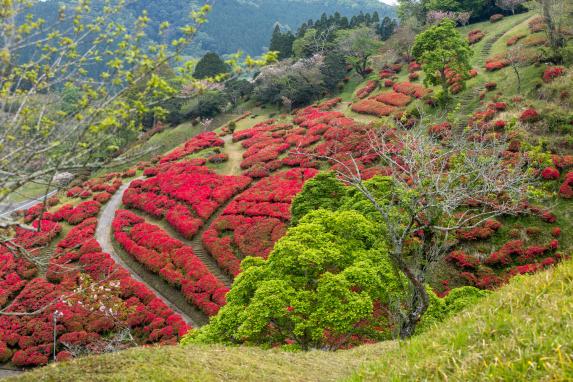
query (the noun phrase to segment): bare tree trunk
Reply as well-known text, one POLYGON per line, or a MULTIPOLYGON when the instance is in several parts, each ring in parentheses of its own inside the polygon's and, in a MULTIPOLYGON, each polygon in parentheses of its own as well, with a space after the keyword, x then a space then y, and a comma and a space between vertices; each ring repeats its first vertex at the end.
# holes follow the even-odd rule
POLYGON ((401 269, 409 280, 413 287, 413 291, 412 295, 411 304, 409 311, 403 318, 400 330, 400 338, 405 339, 410 337, 414 334, 416 327, 429 305, 429 297, 424 285, 424 279, 421 272, 419 275, 414 274, 408 266, 402 266, 401 269))

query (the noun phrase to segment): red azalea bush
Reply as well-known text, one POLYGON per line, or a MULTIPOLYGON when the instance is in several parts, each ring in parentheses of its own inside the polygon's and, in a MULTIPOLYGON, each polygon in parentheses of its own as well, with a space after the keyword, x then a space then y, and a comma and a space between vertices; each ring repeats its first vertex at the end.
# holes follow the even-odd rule
POLYGON ((367 114, 376 116, 380 117, 384 116, 388 116, 395 112, 396 108, 377 101, 372 99, 365 99, 352 104, 351 111, 361 114, 367 114))
POLYGON ((459 240, 467 241, 478 240, 483 240, 488 239, 497 231, 501 228, 501 223, 494 219, 489 219, 481 225, 477 227, 466 229, 461 229, 456 231, 456 235, 459 240))
POLYGON ((556 66, 548 66, 545 70, 542 77, 545 82, 550 82, 556 78, 564 75, 565 73, 565 69, 564 67, 556 66))
POLYGON ((421 65, 415 61, 412 61, 408 66, 408 72, 412 73, 413 72, 418 71, 422 69, 421 65))
POLYGON ((409 104, 413 100, 410 96, 392 91, 388 92, 385 92, 373 98, 377 101, 388 105, 398 107, 403 107, 409 104))
POLYGON ((554 180, 559 179, 560 175, 559 170, 553 167, 546 167, 541 173, 542 178, 546 180, 554 180))
POLYGON ((535 122, 539 120, 540 119, 540 115, 539 114, 536 110, 532 108, 528 108, 522 112, 519 118, 521 122, 528 123, 535 122))
POLYGON ((190 139, 183 145, 175 149, 161 158, 159 163, 164 163, 178 160, 207 148, 218 147, 224 146, 224 141, 213 132, 204 132, 190 139))
POLYGON ((512 46, 516 44, 517 44, 518 41, 526 37, 526 35, 524 34, 520 34, 512 36, 507 40, 506 45, 508 46, 512 46))
POLYGON ((462 251, 454 251, 447 255, 445 260, 451 263, 462 269, 473 269, 477 268, 480 263, 478 259, 474 257, 469 255, 462 251))
POLYGON ((432 92, 432 90, 424 87, 421 85, 408 82, 398 83, 394 84, 393 89, 396 92, 415 97, 416 98, 422 98, 426 96, 432 92))
POLYGON ((408 77, 410 81, 414 81, 418 79, 419 79, 419 73, 417 72, 411 72, 413 73, 409 73, 408 77))
POLYGON ((565 179, 559 190, 559 195, 563 198, 568 199, 572 199, 573 197, 573 172, 570 172, 566 174, 565 179))
POLYGON ((493 59, 488 59, 485 64, 485 67, 487 71, 494 71, 502 69, 508 66, 511 63, 506 59, 501 59, 491 58, 493 59))
POLYGON ((390 79, 386 79, 385 81, 384 79, 384 87, 387 87, 388 88, 393 86, 395 82, 390 79))
POLYGON ((428 133, 432 136, 439 139, 444 139, 449 137, 451 133, 452 125, 448 122, 444 122, 439 124, 434 125, 429 128, 428 133))
POLYGON ((319 110, 323 111, 327 111, 333 108, 341 102, 342 102, 342 98, 338 97, 327 100, 325 101, 324 101, 316 106, 319 110))
POLYGON ((373 80, 369 80, 365 86, 358 90, 356 94, 358 98, 363 99, 365 98, 373 92, 378 86, 378 81, 373 80))
POLYGON ((251 178, 243 176, 228 176, 218 175, 206 167, 194 166, 192 161, 165 163, 157 175, 148 179, 133 182, 123 195, 123 204, 128 207, 138 209, 158 218, 163 218, 179 232, 187 238, 191 238, 202 225, 204 220, 209 218, 217 209, 220 205, 245 188, 251 182, 251 178))
POLYGON ((468 33, 467 39, 470 45, 474 44, 482 40, 485 35, 485 33, 478 29, 474 30, 473 30, 468 33))
POLYGON ((224 153, 220 153, 218 154, 214 154, 210 156, 207 158, 207 162, 216 164, 225 162, 229 159, 228 154, 224 153))
POLYGON ((497 85, 497 83, 493 82, 487 82, 484 84, 485 88, 489 91, 493 91, 492 90, 496 89, 497 85))

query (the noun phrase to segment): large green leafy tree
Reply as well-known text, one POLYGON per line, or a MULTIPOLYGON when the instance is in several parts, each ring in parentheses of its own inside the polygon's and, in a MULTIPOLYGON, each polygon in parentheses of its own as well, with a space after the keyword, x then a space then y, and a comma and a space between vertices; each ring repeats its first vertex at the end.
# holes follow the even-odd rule
POLYGON ((202 57, 197 64, 194 71, 193 76, 197 79, 213 78, 219 75, 229 73, 231 69, 229 65, 224 62, 216 53, 210 52, 202 57))
POLYGON ((305 215, 314 210, 321 209, 325 209, 335 211, 339 209, 346 195, 346 188, 336 178, 335 174, 331 172, 321 172, 313 178, 306 182, 301 193, 294 198, 291 207, 291 225, 296 225, 305 215))
POLYGON ((470 63, 470 59, 473 53, 468 44, 467 40, 462 37, 456 29, 454 21, 445 19, 437 25, 431 27, 417 36, 412 51, 413 56, 422 64, 422 69, 426 75, 425 82, 432 85, 440 85, 442 88, 443 99, 447 100, 449 96, 448 90, 449 86, 446 74, 447 68, 460 75, 463 82, 468 78, 468 73, 471 68, 470 63))
POLYGON ((242 262, 243 271, 237 278, 231 290, 227 295, 227 303, 207 326, 193 332, 184 339, 183 343, 202 343, 217 342, 255 344, 272 346, 278 344, 294 344, 305 350, 310 348, 335 349, 349 343, 352 337, 376 339, 389 338, 389 331, 379 331, 380 326, 388 328, 388 318, 381 308, 398 300, 402 289, 402 281, 391 265, 385 243, 380 240, 379 226, 356 211, 337 211, 317 210, 308 214, 278 242, 267 260, 259 258, 248 258, 242 262))
POLYGON ((362 26, 355 29, 349 30, 341 30, 337 32, 336 44, 339 50, 344 53, 349 64, 351 64, 358 74, 364 77, 368 74, 367 70, 370 57, 371 57, 380 51, 382 44, 379 37, 372 28, 366 26, 362 26))

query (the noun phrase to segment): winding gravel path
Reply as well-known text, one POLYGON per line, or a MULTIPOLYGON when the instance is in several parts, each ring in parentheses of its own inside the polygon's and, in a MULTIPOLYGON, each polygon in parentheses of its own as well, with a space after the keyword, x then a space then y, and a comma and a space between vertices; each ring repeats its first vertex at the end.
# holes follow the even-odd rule
POLYGON ((171 288, 167 283, 163 282, 156 276, 151 274, 141 266, 120 256, 115 250, 112 240, 112 224, 116 211, 121 205, 123 194, 132 182, 123 185, 113 196, 101 212, 98 221, 95 237, 105 253, 109 253, 116 263, 126 269, 134 279, 145 284, 151 290, 168 306, 175 312, 181 315, 186 322, 194 327, 199 327, 206 323, 206 318, 203 313, 194 308, 184 300, 182 295, 178 301, 173 301, 176 299, 166 297, 166 287, 171 288), (150 276, 155 280, 152 283, 150 276))

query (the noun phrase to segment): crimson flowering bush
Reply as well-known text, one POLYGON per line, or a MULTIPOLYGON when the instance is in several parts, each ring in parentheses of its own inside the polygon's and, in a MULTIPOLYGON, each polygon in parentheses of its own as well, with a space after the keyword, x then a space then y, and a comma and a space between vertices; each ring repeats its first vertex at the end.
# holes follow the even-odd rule
POLYGON ((559 191, 559 195, 563 198, 568 199, 572 199, 573 197, 573 172, 570 172, 566 174, 564 181, 560 187, 559 191))
POLYGON ((422 66, 418 63, 415 61, 413 61, 409 63, 408 68, 408 72, 410 73, 421 70, 422 68, 422 66))
POLYGON ((545 70, 542 77, 545 82, 550 82, 556 78, 564 75, 565 73, 565 69, 564 67, 556 66, 548 66, 545 70))
POLYGON ((490 238, 493 234, 499 230, 502 226, 500 222, 494 219, 489 219, 479 226, 473 228, 463 229, 456 231, 456 235, 459 240, 467 241, 480 240, 484 240, 490 238))
POLYGON ((478 29, 474 30, 473 30, 468 33, 467 39, 470 45, 474 44, 480 41, 485 37, 485 33, 478 29))
POLYGON ((532 108, 528 108, 522 112, 519 118, 521 122, 528 123, 535 122, 539 120, 540 119, 540 115, 539 114, 536 110, 532 108))
POLYGON ((512 46, 518 43, 519 41, 520 40, 526 37, 526 35, 524 34, 519 34, 512 36, 507 40, 506 45, 508 46, 512 46))
POLYGON ((497 85, 497 83, 495 82, 486 82, 484 85, 486 89, 486 90, 491 91, 496 89, 497 85))
POLYGON ((358 90, 356 94, 359 99, 363 99, 365 98, 373 92, 378 86, 379 85, 378 81, 373 80, 369 80, 365 86, 358 90))
POLYGON ((225 153, 220 153, 218 154, 214 154, 210 156, 207 158, 207 162, 216 164, 218 163, 222 163, 228 161, 229 156, 225 153))
POLYGON ((413 100, 410 96, 392 91, 388 92, 385 92, 373 98, 377 101, 384 103, 391 106, 399 107, 403 107, 409 104, 413 100))
POLYGON ((546 180, 554 180, 559 179, 560 175, 559 171, 557 168, 553 167, 546 167, 541 173, 542 178, 546 180))
POLYGON ((478 259, 462 251, 454 251, 446 256, 446 261, 451 263, 462 269, 475 269, 479 266, 480 262, 478 259))
POLYGON ((151 271, 159 275, 166 281, 172 285, 180 288, 184 296, 191 302, 210 316, 215 315, 221 306, 225 304, 225 295, 228 290, 221 280, 216 278, 193 252, 192 248, 171 237, 159 227, 146 223, 144 219, 127 210, 118 210, 112 226, 115 239, 129 254, 151 271))
POLYGON ((485 68, 488 71, 496 71, 502 69, 506 67, 510 64, 509 60, 508 60, 504 58, 492 58, 487 60, 486 59, 485 68))
POLYGON ((365 99, 352 104, 351 110, 355 113, 372 115, 380 117, 384 116, 388 116, 397 111, 395 107, 384 104, 373 99, 365 99))
POLYGON ((449 137, 451 133, 452 125, 448 122, 444 122, 439 124, 433 125, 428 129, 428 134, 429 134, 434 137, 440 139, 444 139, 449 137))
POLYGON ((218 147, 224 146, 224 141, 213 132, 204 132, 192 138, 183 145, 175 149, 161 158, 159 163, 164 163, 178 160, 207 148, 218 147))
POLYGON ((424 87, 424 86, 418 84, 414 84, 409 82, 398 83, 394 84, 393 89, 396 92, 400 93, 417 98, 422 98, 426 96, 432 92, 432 90, 424 87))
POLYGON ((552 161, 557 168, 562 169, 566 169, 572 167, 573 167, 573 155, 552 155, 552 161))
POLYGON ((242 215, 225 215, 216 219, 203 235, 202 240, 205 247, 215 259, 222 269, 233 276, 237 276, 240 272, 240 263, 242 258, 246 256, 253 256, 266 258, 272 249, 275 242, 283 236, 286 232, 287 227, 286 223, 276 218, 261 216, 250 217, 242 215))
POLYGON ((342 98, 338 97, 327 100, 325 101, 324 101, 316 106, 319 110, 323 111, 327 111, 333 108, 341 102, 342 102, 342 98))
POLYGON ((69 214, 65 219, 69 224, 75 225, 80 223, 84 221, 85 219, 96 216, 100 212, 101 204, 96 201, 92 200, 81 203, 72 209, 69 214))
POLYGON ((394 77, 396 73, 393 70, 389 69, 384 69, 380 71, 379 74, 380 79, 388 79, 394 77))

